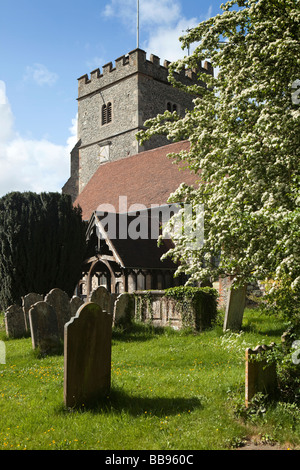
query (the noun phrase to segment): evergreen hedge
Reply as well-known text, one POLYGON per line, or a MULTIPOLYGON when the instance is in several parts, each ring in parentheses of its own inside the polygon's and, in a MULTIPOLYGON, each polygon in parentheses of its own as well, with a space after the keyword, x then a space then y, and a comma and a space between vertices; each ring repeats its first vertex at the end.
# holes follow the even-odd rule
POLYGON ((20 304, 22 296, 30 292, 34 292, 45 295, 54 287, 62 288, 69 296, 73 295, 74 289, 81 276, 82 263, 85 255, 86 246, 85 239, 85 225, 82 220, 80 207, 74 209, 70 196, 57 193, 44 193, 38 194, 31 192, 11 192, 0 199, 0 308, 5 309, 13 303, 20 304))

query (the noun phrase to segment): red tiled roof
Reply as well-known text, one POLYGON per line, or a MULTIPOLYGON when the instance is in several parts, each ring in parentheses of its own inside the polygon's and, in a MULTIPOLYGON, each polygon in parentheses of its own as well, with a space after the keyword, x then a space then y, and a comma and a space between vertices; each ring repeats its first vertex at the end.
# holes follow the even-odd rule
POLYGON ((197 179, 196 175, 191 173, 188 169, 180 169, 180 165, 166 156, 170 153, 177 153, 183 150, 188 150, 190 145, 188 141, 184 141, 140 153, 129 157, 101 165, 79 195, 74 203, 75 206, 79 205, 82 209, 82 215, 84 220, 89 220, 93 212, 96 211, 99 205, 109 204, 114 207, 116 212, 123 212, 127 210, 123 207, 119 207, 119 196, 127 196, 127 209, 133 204, 142 204, 149 208, 153 204, 166 204, 170 194, 176 190, 182 182, 191 185, 195 183, 197 179))

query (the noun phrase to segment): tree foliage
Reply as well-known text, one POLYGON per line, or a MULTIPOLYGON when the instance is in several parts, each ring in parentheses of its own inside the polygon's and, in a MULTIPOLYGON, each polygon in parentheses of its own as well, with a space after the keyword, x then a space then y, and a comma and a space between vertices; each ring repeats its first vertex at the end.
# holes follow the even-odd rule
POLYGON ((55 287, 65 290, 69 295, 73 294, 75 286, 81 276, 82 263, 85 251, 85 227, 82 221, 80 208, 73 208, 70 196, 54 193, 44 193, 38 194, 30 192, 21 193, 13 191, 0 199, 0 304, 3 309, 13 303, 20 303, 21 297, 30 292, 45 294, 55 287))
POLYGON ((300 292, 300 169, 300 105, 292 101, 293 86, 300 77, 300 0, 233 0, 222 5, 223 13, 201 23, 181 39, 183 49, 194 42, 198 45, 191 56, 170 65, 170 80, 174 86, 181 87, 196 96, 194 111, 188 111, 184 117, 168 112, 144 123, 147 129, 139 133, 141 143, 156 134, 164 134, 171 140, 179 141, 185 139, 190 141, 190 150, 171 156, 178 161, 182 161, 199 176, 200 186, 193 188, 181 185, 172 197, 172 201, 204 204, 205 210, 204 232, 205 238, 203 246, 194 251, 183 233, 169 254, 182 263, 179 269, 190 275, 191 281, 221 274, 234 275, 238 282, 269 278, 279 283, 283 280, 293 292, 300 292), (185 87, 176 80, 176 75, 183 67, 196 68, 199 62, 208 58, 217 72, 214 77, 204 73, 198 75, 207 87, 185 87), (220 261, 217 266, 214 261, 220 254, 220 261))

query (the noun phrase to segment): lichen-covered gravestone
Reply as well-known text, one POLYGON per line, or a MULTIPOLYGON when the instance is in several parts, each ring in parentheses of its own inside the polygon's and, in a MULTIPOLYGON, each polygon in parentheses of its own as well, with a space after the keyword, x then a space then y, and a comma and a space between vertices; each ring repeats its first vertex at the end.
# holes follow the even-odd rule
POLYGON ((245 308, 247 285, 236 288, 231 287, 228 293, 225 315, 223 330, 225 331, 228 330, 238 331, 241 329, 243 318, 243 314, 245 308))
POLYGON ((271 351, 275 344, 274 342, 270 346, 264 345, 260 345, 253 349, 249 348, 246 349, 245 374, 245 404, 247 408, 256 393, 262 393, 273 397, 277 391, 277 384, 276 361, 268 362, 264 356, 267 351, 271 351))
POLYGON ((8 337, 13 338, 20 338, 26 335, 26 329, 24 313, 22 307, 16 305, 12 305, 5 311, 5 323, 6 333, 8 337))
POLYGON ((61 341, 59 337, 57 318, 54 308, 46 302, 40 301, 33 305, 29 312, 29 318, 32 342, 33 349, 39 349, 42 354, 48 354, 55 353, 59 351, 61 341))
POLYGON ((29 311, 32 306, 36 303, 44 300, 42 295, 35 293, 29 293, 23 297, 22 298, 22 305, 25 318, 25 322, 26 330, 28 331, 30 330, 29 317, 29 311))
POLYGON ((64 335, 64 325, 70 320, 71 316, 71 309, 69 296, 65 292, 58 288, 54 288, 49 292, 45 298, 45 301, 53 307, 56 313, 57 319, 59 336, 63 341, 64 335))
POLYGON ((73 296, 70 301, 71 313, 71 317, 75 316, 78 310, 84 303, 84 302, 81 298, 77 296, 73 296))
POLYGON ((100 305, 103 310, 109 313, 111 313, 111 295, 108 291, 104 286, 100 286, 97 288, 91 293, 90 298, 90 302, 96 303, 96 304, 100 305))
POLYGON ((134 298, 132 294, 128 293, 121 293, 118 297, 115 303, 114 308, 114 325, 127 324, 131 322, 134 317, 135 311, 135 307, 134 298))
POLYGON ((104 312, 98 304, 88 302, 81 306, 76 315, 65 326, 64 351, 64 402, 67 407, 86 406, 91 406, 100 398, 104 397, 109 393, 111 384, 111 347, 112 325, 112 315, 104 312))

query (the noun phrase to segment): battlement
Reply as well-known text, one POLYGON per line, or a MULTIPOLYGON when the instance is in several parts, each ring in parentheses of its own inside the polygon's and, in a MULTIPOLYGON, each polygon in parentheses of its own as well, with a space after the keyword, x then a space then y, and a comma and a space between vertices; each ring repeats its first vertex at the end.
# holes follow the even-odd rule
MULTIPOLYGON (((87 95, 112 84, 129 76, 137 73, 141 73, 149 76, 157 80, 168 83, 168 70, 170 62, 165 60, 162 66, 160 63, 160 58, 152 54, 150 56, 150 60, 147 61, 146 52, 140 49, 136 49, 127 54, 115 60, 115 66, 110 62, 102 67, 102 74, 99 67, 90 73, 90 77, 86 74, 78 79, 78 95, 79 99, 87 95)), ((213 75, 213 68, 210 63, 205 61, 204 65, 200 64, 197 70, 183 70, 177 75, 177 79, 186 85, 190 85, 194 83, 199 83, 197 74, 200 72, 213 75)))

